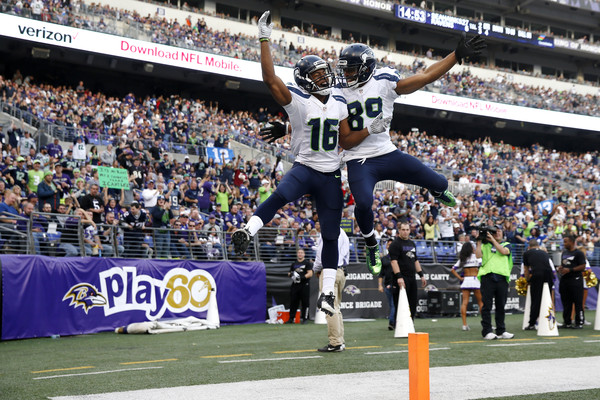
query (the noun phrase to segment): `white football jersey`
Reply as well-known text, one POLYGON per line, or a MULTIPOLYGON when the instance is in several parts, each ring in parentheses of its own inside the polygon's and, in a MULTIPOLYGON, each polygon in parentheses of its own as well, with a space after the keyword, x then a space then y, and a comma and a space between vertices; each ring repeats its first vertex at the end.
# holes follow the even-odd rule
POLYGON ((292 129, 291 138, 291 150, 295 157, 295 161, 321 172, 327 173, 332 172, 340 168, 341 157, 338 150, 339 130, 340 122, 348 117, 348 110, 339 90, 333 89, 325 104, 314 96, 295 85, 287 84, 292 96, 292 102, 284 107, 288 115, 292 129))
MULTIPOLYGON (((364 85, 351 88, 341 88, 342 94, 346 101, 349 113, 348 122, 352 130, 361 130, 369 126, 377 115, 382 111, 384 117, 393 117, 394 100, 399 96, 395 91, 396 85, 401 78, 397 71, 391 68, 384 68, 376 69, 371 79, 364 85)), ((349 150, 344 150, 342 158, 346 161, 354 159, 371 158, 389 153, 398 149, 391 141, 388 126, 385 132, 368 136, 358 145, 349 150)))

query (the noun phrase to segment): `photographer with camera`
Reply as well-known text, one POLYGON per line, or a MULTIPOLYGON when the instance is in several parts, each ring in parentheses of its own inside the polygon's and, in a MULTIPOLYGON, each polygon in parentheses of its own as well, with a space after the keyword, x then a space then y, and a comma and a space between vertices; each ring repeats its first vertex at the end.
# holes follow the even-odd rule
POLYGON ((483 305, 481 312, 482 318, 482 335, 486 340, 503 339, 511 339, 515 335, 505 330, 505 304, 507 299, 510 276, 513 264, 508 242, 502 242, 503 236, 502 230, 493 226, 479 227, 479 233, 477 238, 476 257, 483 260, 477 276, 481 283, 481 290, 483 305), (491 315, 492 304, 495 299, 496 309, 495 313, 496 335, 492 332, 491 315))
POLYGON ((302 303, 301 308, 301 313, 302 323, 307 323, 309 319, 310 278, 313 276, 313 263, 309 260, 305 259, 305 251, 302 249, 297 249, 297 259, 290 267, 288 275, 292 280, 290 295, 290 307, 289 309, 290 317, 287 323, 294 323, 297 308, 300 302, 302 303))

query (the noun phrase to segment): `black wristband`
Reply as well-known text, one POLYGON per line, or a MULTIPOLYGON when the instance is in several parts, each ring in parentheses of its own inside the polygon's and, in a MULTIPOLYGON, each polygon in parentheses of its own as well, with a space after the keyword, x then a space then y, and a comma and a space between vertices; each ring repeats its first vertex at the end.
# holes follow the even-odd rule
POLYGON ((402 274, 400 273, 395 273, 394 276, 395 279, 403 279, 402 274))
POLYGON ((423 277, 423 272, 422 271, 418 271, 417 273, 422 279, 423 277))

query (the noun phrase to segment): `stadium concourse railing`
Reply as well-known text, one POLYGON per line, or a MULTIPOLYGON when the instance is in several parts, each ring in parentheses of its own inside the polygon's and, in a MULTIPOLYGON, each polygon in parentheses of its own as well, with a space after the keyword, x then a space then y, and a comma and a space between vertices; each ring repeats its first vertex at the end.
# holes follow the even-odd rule
MULTIPOLYGON (((298 249, 304 249, 307 258, 315 260, 318 236, 313 232, 309 234, 301 229, 263 227, 254 237, 245 255, 236 254, 231 243, 231 232, 224 232, 219 225, 211 226, 206 223, 190 222, 189 228, 155 228, 143 226, 135 227, 126 226, 117 221, 112 225, 92 223, 74 215, 33 212, 30 217, 0 214, 0 254, 35 254, 56 257, 78 257, 83 256, 133 258, 174 259, 189 259, 203 261, 228 260, 233 261, 261 261, 268 265, 273 264, 291 263, 295 260, 298 249)), ((423 265, 432 264, 453 265, 457 260, 461 243, 449 241, 430 241, 415 239, 418 258, 423 265)), ((350 263, 365 263, 364 241, 362 237, 350 236, 350 263)), ((520 266, 526 246, 521 244, 512 244, 513 263, 520 266)), ((561 250, 561 241, 546 243, 549 254, 557 263, 561 250)), ((593 252, 587 253, 591 266, 600 266, 600 247, 595 247, 593 252)), ((382 239, 380 245, 382 249, 389 238, 382 239)))

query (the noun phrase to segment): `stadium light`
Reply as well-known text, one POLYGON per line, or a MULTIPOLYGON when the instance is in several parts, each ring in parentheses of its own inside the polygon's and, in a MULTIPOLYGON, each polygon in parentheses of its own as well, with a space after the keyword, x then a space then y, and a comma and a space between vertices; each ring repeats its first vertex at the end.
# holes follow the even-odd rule
POLYGON ((31 51, 32 56, 33 58, 48 59, 50 56, 50 49, 41 48, 33 47, 31 51))
POLYGON ((228 80, 225 82, 225 87, 228 89, 236 90, 239 89, 240 85, 240 81, 228 80))

